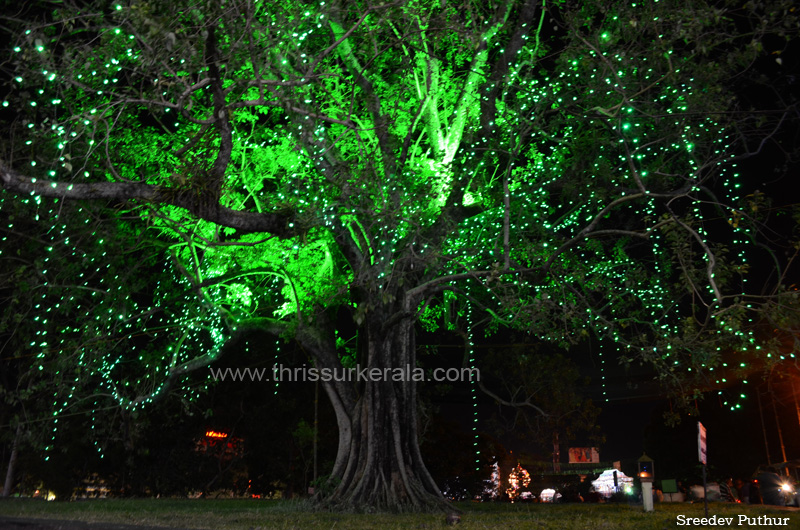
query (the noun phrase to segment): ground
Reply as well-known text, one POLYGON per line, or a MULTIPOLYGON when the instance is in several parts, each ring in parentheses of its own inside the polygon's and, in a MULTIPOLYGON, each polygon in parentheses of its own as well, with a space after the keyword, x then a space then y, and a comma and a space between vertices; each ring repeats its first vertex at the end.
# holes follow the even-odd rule
POLYGON ((176 527, 161 527, 130 525, 99 522, 92 523, 72 520, 56 520, 25 518, 10 517, 0 516, 0 527, 4 530, 184 530, 176 527))
MULTIPOLYGON (((445 514, 348 514, 311 511, 308 505, 299 502, 252 500, 121 499, 114 499, 64 503, 19 499, 0 502, 0 530, 165 530, 212 529, 216 530, 329 529, 333 528, 401 530, 446 528, 445 514)), ((722 524, 699 526, 681 525, 679 517, 704 517, 703 504, 656 504, 654 513, 644 513, 641 504, 555 504, 461 503, 456 505, 462 512, 459 530, 479 529, 592 530, 664 530, 670 528, 778 528, 800 530, 800 509, 755 505, 739 505, 727 503, 709 503, 709 516, 734 517, 733 525, 722 524), (782 526, 737 524, 738 515, 745 515, 753 520, 759 516, 788 519, 787 524, 782 526)))

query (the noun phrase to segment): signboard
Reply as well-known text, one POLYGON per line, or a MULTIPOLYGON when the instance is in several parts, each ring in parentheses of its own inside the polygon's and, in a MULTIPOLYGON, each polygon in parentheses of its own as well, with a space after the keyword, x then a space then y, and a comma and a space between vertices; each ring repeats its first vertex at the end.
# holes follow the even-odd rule
POLYGON ((698 457, 699 461, 703 464, 707 464, 707 451, 706 434, 706 430, 702 423, 698 421, 698 457))
POLYGON ((569 454, 569 463, 599 463, 600 461, 598 448, 594 447, 589 448, 583 447, 577 448, 569 448, 568 452, 569 454))

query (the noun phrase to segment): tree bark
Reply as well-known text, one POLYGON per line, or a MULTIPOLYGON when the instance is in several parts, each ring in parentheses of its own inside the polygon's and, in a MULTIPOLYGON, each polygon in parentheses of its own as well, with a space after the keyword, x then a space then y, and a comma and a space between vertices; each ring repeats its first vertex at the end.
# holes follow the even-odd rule
POLYGON ((20 442, 22 434, 22 425, 20 422, 17 426, 10 456, 2 494, 3 499, 10 496, 13 487, 16 463, 17 461, 20 442))
POLYGON ((326 509, 349 510, 433 511, 451 509, 426 468, 419 449, 416 408, 416 383, 400 373, 412 374, 415 363, 414 326, 410 321, 404 320, 387 330, 381 329, 386 320, 376 315, 369 318, 362 329, 367 332, 367 366, 352 374, 354 379, 358 376, 362 391, 352 410, 342 406, 344 400, 337 393, 337 385, 327 384, 323 385, 334 407, 339 427, 339 451, 328 485, 334 486, 332 493, 317 493, 316 500, 326 509))

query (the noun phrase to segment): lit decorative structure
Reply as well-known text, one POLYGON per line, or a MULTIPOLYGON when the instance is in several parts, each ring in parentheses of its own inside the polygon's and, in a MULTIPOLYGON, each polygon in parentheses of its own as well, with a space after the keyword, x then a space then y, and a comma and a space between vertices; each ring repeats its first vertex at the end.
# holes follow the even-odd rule
POLYGON ((653 504, 652 485, 654 477, 654 461, 644 453, 638 460, 638 475, 642 485, 642 493, 644 510, 648 512, 654 510, 653 504))
POLYGON ((557 493, 555 489, 551 488, 546 488, 541 491, 540 496, 540 501, 543 503, 552 503, 557 502, 558 498, 560 498, 562 494, 557 493))
POLYGON ((486 480, 483 492, 483 496, 495 500, 501 495, 501 486, 499 464, 496 460, 492 465, 492 471, 490 479, 486 480))
POLYGON ((509 484, 509 488, 506 489, 506 493, 512 502, 520 495, 520 489, 528 486, 531 480, 528 472, 518 463, 516 467, 510 472, 508 480, 509 484))
POLYGON ((195 447, 195 452, 206 455, 214 455, 224 460, 241 457, 244 453, 244 441, 243 439, 224 432, 213 430, 207 430, 202 438, 197 441, 195 447))
POLYGON ((596 480, 592 481, 593 488, 602 496, 607 498, 620 491, 629 492, 632 488, 633 479, 625 474, 621 471, 616 469, 609 469, 604 471, 596 480))
POLYGON ((209 438, 227 438, 229 435, 225 433, 217 431, 211 430, 210 430, 206 432, 205 436, 209 438))

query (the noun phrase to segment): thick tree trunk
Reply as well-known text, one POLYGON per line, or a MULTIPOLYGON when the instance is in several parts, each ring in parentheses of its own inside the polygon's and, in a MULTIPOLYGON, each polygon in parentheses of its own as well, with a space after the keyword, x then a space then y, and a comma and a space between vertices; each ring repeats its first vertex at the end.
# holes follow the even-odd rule
POLYGON ((16 463, 17 462, 19 447, 22 435, 22 425, 20 422, 17 426, 10 456, 2 494, 2 498, 10 497, 13 487, 16 463))
POLYGON ((412 511, 448 510, 448 505, 423 463, 418 443, 416 404, 416 382, 401 376, 401 372, 412 373, 415 363, 413 324, 404 321, 388 330, 381 330, 382 321, 365 325, 368 336, 367 351, 367 371, 362 364, 362 375, 370 376, 368 381, 359 382, 360 394, 353 408, 346 407, 334 384, 326 384, 325 388, 335 409, 339 426, 339 449, 331 479, 335 489, 327 496, 317 496, 322 506, 330 509, 412 511), (371 377, 379 373, 380 377, 371 377))

